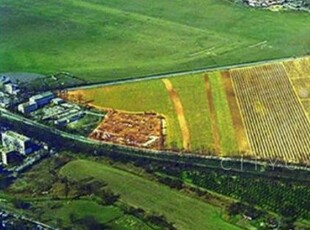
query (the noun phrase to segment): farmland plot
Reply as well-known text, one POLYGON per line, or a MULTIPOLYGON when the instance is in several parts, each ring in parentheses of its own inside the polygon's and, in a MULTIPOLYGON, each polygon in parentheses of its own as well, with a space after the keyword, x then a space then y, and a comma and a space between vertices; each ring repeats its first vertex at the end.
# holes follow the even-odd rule
POLYGON ((286 71, 290 79, 296 93, 301 101, 302 104, 304 108, 308 115, 309 121, 310 119, 310 57, 305 57, 307 58, 303 58, 288 62, 283 63, 286 71))
POLYGON ((212 125, 216 125, 218 130, 219 135, 219 139, 220 149, 221 153, 225 155, 230 155, 238 153, 238 145, 236 139, 236 132, 234 127, 230 109, 225 90, 222 80, 220 72, 213 72, 206 75, 206 79, 210 86, 210 88, 206 91, 210 90, 212 101, 213 111, 215 115, 215 122, 217 122, 212 125))
POLYGON ((187 121, 191 136, 191 151, 205 154, 206 150, 213 149, 214 142, 211 124, 210 112, 207 99, 205 90, 204 79, 200 73, 196 75, 191 75, 181 76, 175 77, 170 79, 173 85, 175 90, 177 91, 181 101, 184 108, 185 117, 187 121))
POLYGON ((276 159, 298 163, 304 163, 308 161, 310 154, 310 123, 300 102, 282 65, 276 64, 249 68, 232 70, 231 73, 237 96, 248 135, 250 144, 254 155, 259 158, 268 159, 276 159))
POLYGON ((310 77, 310 57, 304 57, 306 58, 302 58, 291 61, 285 62, 283 63, 288 74, 290 78, 290 79, 305 78, 310 77))
POLYGON ((80 94, 84 101, 91 101, 90 105, 92 106, 106 110, 113 109, 118 111, 138 113, 149 112, 155 112, 165 116, 167 128, 167 135, 165 141, 164 148, 177 150, 182 149, 182 135, 174 106, 169 97, 169 95, 163 83, 158 80, 149 81, 104 87, 102 87, 84 90, 69 91, 69 99, 80 94))

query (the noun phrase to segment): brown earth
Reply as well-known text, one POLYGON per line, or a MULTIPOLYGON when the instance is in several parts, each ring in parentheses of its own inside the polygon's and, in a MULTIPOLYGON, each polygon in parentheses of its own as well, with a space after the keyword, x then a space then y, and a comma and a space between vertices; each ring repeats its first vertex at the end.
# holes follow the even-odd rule
POLYGON ((128 113, 112 110, 110 110, 100 125, 91 133, 89 137, 96 140, 118 144, 123 145, 132 146, 141 148, 162 149, 164 141, 164 137, 162 131, 162 123, 163 117, 155 113, 128 113))
POLYGON ((249 144, 244 125, 237 100, 236 95, 234 91, 233 84, 231 78, 231 77, 228 71, 222 71, 221 74, 222 81, 224 85, 230 110, 233 123, 233 126, 235 130, 237 143, 238 143, 239 151, 241 152, 248 153, 250 152, 250 148, 249 144))
POLYGON ((204 77, 205 81, 206 93, 208 103, 210 111, 210 116, 212 124, 212 130, 214 141, 214 149, 216 153, 220 153, 220 142, 219 131, 217 126, 215 109, 212 96, 211 87, 209 82, 209 78, 207 74, 205 74, 204 77))

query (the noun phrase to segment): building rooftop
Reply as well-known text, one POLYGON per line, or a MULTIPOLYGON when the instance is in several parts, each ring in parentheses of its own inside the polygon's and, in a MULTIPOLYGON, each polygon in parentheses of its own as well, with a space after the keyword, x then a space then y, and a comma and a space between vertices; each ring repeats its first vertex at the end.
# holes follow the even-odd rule
POLYGON ((54 96, 55 95, 51 92, 44 92, 46 93, 39 94, 31 97, 30 99, 35 100, 39 100, 46 97, 54 96))
POLYGON ((32 106, 36 106, 37 104, 33 102, 26 102, 19 105, 22 105, 25 109, 25 107, 32 106))
POLYGON ((26 141, 30 140, 30 138, 21 134, 11 131, 7 131, 2 135, 4 135, 14 138, 18 139, 22 141, 26 141))

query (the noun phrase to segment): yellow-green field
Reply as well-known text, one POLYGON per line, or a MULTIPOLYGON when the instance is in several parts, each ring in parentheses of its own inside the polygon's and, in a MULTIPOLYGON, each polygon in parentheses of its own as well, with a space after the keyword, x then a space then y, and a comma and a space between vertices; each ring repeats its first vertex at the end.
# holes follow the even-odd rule
POLYGON ((124 110, 130 112, 155 112, 166 116, 167 134, 164 145, 165 149, 190 152, 197 154, 224 156, 238 156, 242 155, 264 159, 276 159, 299 163, 304 162, 307 158, 306 150, 308 146, 307 140, 310 132, 310 121, 306 114, 309 110, 309 100, 310 96, 309 77, 306 72, 310 65, 308 57, 285 63, 279 63, 234 69, 227 71, 219 71, 172 77, 164 79, 151 80, 83 90, 69 91, 69 97, 75 97, 79 94, 93 105, 106 109, 124 110), (304 95, 300 95, 300 88, 304 95))
POLYGON ((191 135, 191 146, 192 150, 197 151, 201 151, 213 148, 213 141, 212 126, 210 117, 210 113, 208 105, 206 91, 203 78, 200 74, 196 75, 176 77, 171 79, 171 81, 175 89, 179 94, 182 103, 185 110, 185 116, 187 119, 188 124, 191 135))
MULTIPOLYGON (((214 145, 220 145, 216 154, 227 155, 238 151, 238 147, 235 139, 234 128, 231 119, 225 92, 219 72, 212 75, 214 75, 211 81, 212 95, 212 101, 215 105, 216 117, 216 122, 212 121, 207 93, 204 74, 199 74, 170 78, 170 81, 180 100, 184 111, 185 118, 190 134, 190 148, 186 150, 201 154, 208 154, 217 149, 214 145), (215 143, 213 131, 213 126, 218 127, 220 135, 219 143, 215 143)), ((133 83, 75 91, 69 92, 69 97, 74 97, 77 95, 82 95, 84 101, 91 101, 90 104, 106 109, 113 109, 131 112, 154 112, 162 114, 166 117, 167 127, 167 137, 165 143, 165 148, 175 150, 184 150, 182 133, 180 128, 184 128, 179 122, 175 108, 163 81, 159 80, 152 80, 143 82, 133 83)))
POLYGON ((230 108, 229 107, 227 98, 221 76, 221 72, 213 72, 208 75, 208 78, 211 89, 212 98, 214 109, 216 119, 216 123, 218 127, 219 137, 219 141, 221 152, 226 153, 234 153, 238 152, 238 148, 236 138, 236 134, 233 125, 230 108))

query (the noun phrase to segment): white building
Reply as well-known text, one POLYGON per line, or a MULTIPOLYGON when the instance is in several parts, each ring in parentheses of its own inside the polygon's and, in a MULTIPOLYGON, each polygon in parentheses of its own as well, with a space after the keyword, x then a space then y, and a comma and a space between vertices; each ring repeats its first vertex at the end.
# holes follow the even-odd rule
POLYGON ((59 97, 52 99, 52 103, 56 105, 60 105, 66 102, 61 98, 57 98, 59 97))
POLYGON ((6 92, 11 95, 17 95, 20 91, 20 89, 18 85, 17 84, 9 83, 4 85, 5 92, 6 92))
POLYGON ((7 131, 3 133, 2 134, 2 144, 4 148, 10 150, 14 150, 24 155, 25 155, 29 154, 33 152, 33 145, 31 142, 30 138, 12 131, 7 131))
POLYGON ((6 108, 10 106, 11 104, 11 99, 10 99, 9 95, 6 94, 2 92, 0 92, 0 107, 6 108))
POLYGON ((5 76, 1 76, 0 79, 0 87, 3 88, 4 88, 5 85, 11 83, 11 82, 10 78, 5 76))

